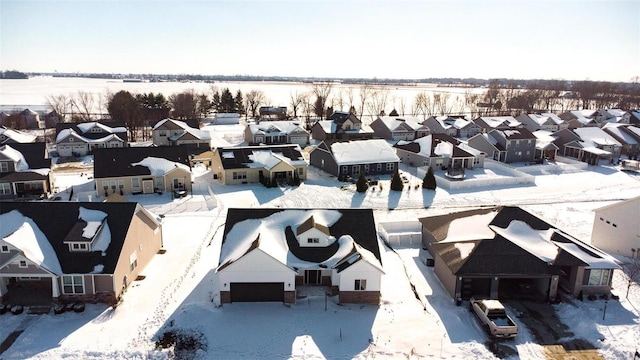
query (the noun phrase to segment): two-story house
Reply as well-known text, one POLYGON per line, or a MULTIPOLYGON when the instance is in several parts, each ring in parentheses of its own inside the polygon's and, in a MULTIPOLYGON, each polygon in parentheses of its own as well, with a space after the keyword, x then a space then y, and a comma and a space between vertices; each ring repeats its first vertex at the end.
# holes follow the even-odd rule
POLYGON ((487 133, 478 134, 468 140, 468 145, 491 156, 492 159, 506 163, 521 162, 528 162, 533 161, 536 151, 536 137, 525 127, 520 128, 501 130, 492 130, 487 133))
POLYGON ((36 142, 37 136, 24 132, 4 127, 0 127, 0 145, 8 144, 23 143, 31 143, 36 142))
POLYGON ((481 132, 482 132, 482 128, 474 122, 465 119, 461 117, 439 116, 430 116, 422 123, 425 125, 431 130, 431 133, 438 134, 444 134, 458 138, 467 138, 472 137, 481 132))
POLYGON ((245 142, 249 144, 297 144, 303 146, 309 144, 309 134, 304 128, 302 123, 298 121, 262 121, 258 123, 251 123, 247 124, 244 133, 245 142))
POLYGON ((516 120, 520 121, 529 131, 534 132, 538 130, 542 130, 554 132, 558 131, 569 126, 560 117, 555 114, 551 113, 543 113, 541 114, 522 114, 516 117, 516 120))
POLYGON ((562 119, 567 123, 567 127, 570 129, 585 127, 597 127, 598 123, 594 118, 596 111, 594 110, 571 110, 558 115, 562 119))
POLYGON ((525 127, 521 122, 517 120, 512 116, 493 116, 491 117, 479 117, 472 121, 483 130, 481 132, 488 132, 492 130, 505 130, 525 127))
POLYGON ((372 139, 374 136, 374 130, 369 126, 363 125, 360 119, 353 114, 346 112, 335 112, 325 120, 321 120, 314 123, 311 129, 312 138, 316 140, 325 141, 365 139, 372 139))
POLYGON ((429 128, 421 124, 419 119, 416 117, 406 117, 378 116, 371 124, 370 126, 373 130, 376 137, 395 141, 404 140, 410 141, 428 135, 430 132, 429 128))
POLYGON ((166 118, 160 121, 152 128, 153 142, 155 146, 166 146, 185 145, 190 144, 197 147, 211 148, 211 137, 208 132, 199 129, 197 120, 189 123, 183 121, 166 118))

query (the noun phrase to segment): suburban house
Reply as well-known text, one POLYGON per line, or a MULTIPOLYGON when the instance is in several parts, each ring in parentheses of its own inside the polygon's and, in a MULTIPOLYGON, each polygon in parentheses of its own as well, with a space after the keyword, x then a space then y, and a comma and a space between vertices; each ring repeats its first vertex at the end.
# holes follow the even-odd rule
POLYGON ((620 109, 601 109, 597 110, 593 117, 599 124, 610 123, 624 123, 625 119, 624 117, 625 111, 620 109))
POLYGON ((560 148, 553 142, 557 139, 552 135, 552 132, 545 130, 538 130, 531 133, 536 137, 536 142, 534 160, 540 160, 542 159, 553 160, 556 158, 557 152, 560 148))
POLYGON ((484 166, 484 158, 485 154, 463 143, 448 135, 442 134, 433 134, 411 141, 400 141, 393 146, 401 162, 415 167, 430 166, 435 169, 446 168, 449 175, 455 175, 459 173, 464 173, 464 169, 471 169, 484 166))
POLYGON ((379 116, 369 125, 373 130, 376 137, 395 141, 404 140, 410 141, 428 135, 430 132, 429 128, 421 124, 418 118, 414 117, 403 117, 379 116))
POLYGON ((329 140, 344 140, 367 139, 372 139, 374 135, 373 129, 369 126, 365 126, 355 115, 347 112, 335 112, 325 120, 321 120, 314 123, 311 129, 312 137, 314 139, 322 141, 329 140))
POLYGON ((36 142, 37 136, 17 130, 12 129, 4 127, 0 127, 0 145, 8 144, 23 143, 32 143, 36 142))
POLYGON ((640 124, 640 111, 636 110, 629 110, 623 114, 623 118, 622 122, 628 124, 636 125, 640 124))
POLYGON ((627 200, 614 203, 594 210, 595 215, 591 240, 591 244, 600 248, 608 252, 638 259, 640 259, 640 223, 637 216, 640 212, 640 196, 627 200))
POLYGON ((569 129, 572 129, 584 127, 594 127, 599 126, 597 122, 594 118, 595 110, 572 110, 563 113, 558 116, 566 122, 569 129))
POLYGON ((522 296, 550 300, 556 299, 560 290, 578 297, 585 295, 609 295, 612 283, 613 271, 620 268, 616 260, 606 253, 565 233, 537 217, 518 207, 495 207, 472 210, 432 217, 421 218, 423 247, 427 249, 433 258, 435 272, 447 292, 457 301, 475 296, 485 296, 493 299, 522 296))
POLYGON ((272 106, 261 106, 259 109, 259 118, 261 121, 284 120, 287 118, 287 107, 283 106, 278 107, 272 106))
POLYGON ((46 143, 13 143, 0 146, 0 200, 6 199, 27 198, 41 198, 47 196, 51 191, 51 187, 49 174, 51 165, 50 159, 46 158, 46 143))
POLYGON ((309 144, 310 137, 309 133, 304 128, 304 124, 298 121, 262 121, 260 122, 247 124, 244 133, 244 140, 249 144, 297 144, 303 146, 309 144))
POLYGON ((563 155, 573 157, 593 165, 597 165, 601 160, 605 160, 611 163, 619 159, 623 145, 617 141, 614 137, 610 135, 599 127, 585 127, 573 129, 573 131, 580 139, 565 143, 563 148, 561 148, 563 155))
POLYGON ((534 132, 538 130, 544 130, 552 132, 555 132, 567 127, 569 125, 557 115, 552 113, 543 113, 541 114, 522 114, 516 117, 516 120, 520 121, 529 131, 534 132))
POLYGON ((182 146, 165 146, 163 147, 135 147, 104 149, 95 149, 94 154, 94 176, 96 183, 96 190, 99 196, 107 196, 114 193, 127 194, 146 194, 168 192, 190 192, 192 184, 190 163, 186 147, 182 146))
POLYGON ((162 231, 159 219, 135 202, 3 202, 0 208, 0 267, 0 299, 5 302, 12 302, 12 294, 43 305, 79 301, 115 304, 128 287, 133 282, 162 246, 162 231))
POLYGON ((425 125, 431 130, 431 133, 438 134, 444 134, 458 138, 468 138, 482 132, 482 128, 473 122, 460 117, 438 116, 430 116, 422 123, 425 125))
POLYGON ((216 272, 221 303, 274 301, 288 303, 295 303, 297 292, 308 286, 321 286, 329 288, 332 295, 337 295, 340 303, 362 303, 379 304, 381 281, 383 271, 375 223, 372 209, 267 209, 263 208, 245 209, 230 208, 227 214, 219 260, 216 272))
POLYGON ((261 178, 267 178, 271 181, 284 181, 288 182, 296 177, 301 180, 306 179, 308 163, 304 158, 300 146, 296 144, 289 144, 285 145, 264 145, 229 147, 219 147, 214 150, 212 162, 212 171, 214 178, 226 185, 261 182, 261 178))
POLYGON ((629 130, 629 126, 625 124, 619 123, 606 123, 602 128, 605 132, 611 136, 622 145, 621 154, 626 155, 630 158, 636 158, 640 153, 640 136, 632 131, 629 130))
POLYGON ((240 120, 240 114, 236 113, 216 113, 213 119, 212 123, 215 125, 235 125, 239 124, 240 120))
POLYGON ((211 147, 211 137, 208 132, 199 129, 198 120, 194 121, 190 124, 186 122, 167 118, 160 121, 152 128, 153 140, 153 144, 157 146, 169 146, 190 144, 198 147, 209 148, 211 147))
POLYGON ((525 126, 521 122, 517 120, 512 116, 495 116, 491 117, 480 117, 472 121, 483 130, 481 132, 488 132, 492 130, 507 130, 517 128, 521 128, 525 126))
POLYGON ((106 122, 89 122, 85 123, 58 123, 56 126, 56 146, 59 157, 79 157, 91 154, 94 149, 101 148, 121 148, 127 146, 127 130, 122 123, 106 122))
POLYGON ((384 139, 372 139, 368 140, 360 140, 345 142, 322 142, 309 153, 310 164, 335 176, 342 178, 349 176, 357 178, 362 171, 366 176, 392 174, 398 169, 398 164, 400 160, 391 146, 384 139))
POLYGON ((502 162, 508 163, 533 161, 536 151, 536 137, 528 130, 522 127, 504 130, 492 130, 486 133, 477 134, 468 140, 468 145, 487 154, 493 159, 502 162))
POLYGON ((27 108, 22 111, 19 114, 22 123, 25 125, 26 129, 33 129, 44 128, 45 124, 41 121, 39 113, 28 108, 27 108))

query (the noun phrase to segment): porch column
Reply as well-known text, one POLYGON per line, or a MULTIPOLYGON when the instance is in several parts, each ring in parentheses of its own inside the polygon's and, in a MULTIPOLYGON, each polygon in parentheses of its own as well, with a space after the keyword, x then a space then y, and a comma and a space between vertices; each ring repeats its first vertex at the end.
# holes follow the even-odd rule
POLYGON ((559 275, 553 275, 551 279, 549 287, 548 300, 553 300, 556 298, 559 279, 559 275))
POLYGON ((490 294, 490 299, 496 299, 498 298, 499 278, 497 277, 493 277, 492 279, 491 277, 490 294))
POLYGON ((5 278, 1 277, 0 278, 0 299, 9 292, 8 291, 5 281, 5 278))
POLYGON ((52 298, 56 299, 59 298, 60 294, 58 284, 57 277, 53 276, 52 278, 51 276, 52 288, 52 298))

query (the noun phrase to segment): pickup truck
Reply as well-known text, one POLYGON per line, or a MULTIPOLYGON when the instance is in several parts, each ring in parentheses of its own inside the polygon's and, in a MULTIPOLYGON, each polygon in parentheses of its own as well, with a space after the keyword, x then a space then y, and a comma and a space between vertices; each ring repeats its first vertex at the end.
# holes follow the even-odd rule
POLYGON ((478 299, 472 297, 470 300, 470 310, 474 312, 476 316, 490 335, 497 338, 512 338, 516 336, 518 332, 518 328, 514 321, 508 316, 503 305, 498 300, 478 299))

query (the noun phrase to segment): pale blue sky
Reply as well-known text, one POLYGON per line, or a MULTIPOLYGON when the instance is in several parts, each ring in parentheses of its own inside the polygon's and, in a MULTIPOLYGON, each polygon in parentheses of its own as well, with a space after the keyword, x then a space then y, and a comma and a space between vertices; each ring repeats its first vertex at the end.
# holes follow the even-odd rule
POLYGON ((14 1, 0 0, 0 70, 75 72, 278 75, 283 76, 410 78, 447 77, 505 78, 627 81, 640 74, 640 1, 550 1, 447 1, 441 0, 381 1, 149 1, 14 1))

